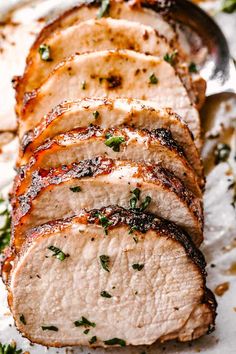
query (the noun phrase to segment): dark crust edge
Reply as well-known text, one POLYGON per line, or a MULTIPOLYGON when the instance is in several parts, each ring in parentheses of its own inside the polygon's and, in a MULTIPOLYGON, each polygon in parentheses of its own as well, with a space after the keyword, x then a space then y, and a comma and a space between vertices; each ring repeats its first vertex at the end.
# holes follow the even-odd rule
POLYGON ((157 144, 172 152, 182 160, 183 160, 185 165, 195 173, 193 169, 188 162, 183 149, 173 138, 170 130, 163 128, 158 128, 153 130, 141 129, 129 127, 119 127, 104 129, 95 125, 91 125, 86 128, 77 128, 55 136, 55 137, 47 139, 35 150, 24 165, 21 165, 17 170, 17 180, 23 180, 37 160, 39 156, 48 150, 59 147, 63 148, 67 148, 69 142, 69 146, 76 146, 77 143, 92 139, 97 139, 105 142, 107 134, 110 134, 115 137, 118 136, 122 136, 124 140, 123 144, 127 145, 129 138, 129 133, 136 133, 140 137, 147 140, 148 145, 157 144))
MULTIPOLYGON (((35 140, 42 134, 44 130, 48 128, 53 121, 56 120, 75 107, 81 102, 86 103, 86 99, 82 100, 66 101, 56 106, 52 111, 48 113, 38 125, 33 129, 26 132, 23 136, 21 140, 21 155, 29 153, 33 145, 35 140)), ((193 135, 186 124, 179 115, 174 112, 171 109, 167 108, 165 110, 166 114, 170 115, 172 120, 173 119, 181 125, 181 129, 184 128, 189 137, 189 142, 191 141, 193 145, 193 149, 195 150, 195 154, 196 158, 199 158, 199 165, 197 169, 198 173, 197 173, 199 177, 203 180, 203 172, 202 161, 199 152, 196 147, 194 141, 193 135)), ((97 101, 111 108, 107 109, 112 109, 113 104, 115 100, 105 99, 98 99, 97 101)), ((156 111, 156 109, 152 107, 146 106, 141 103, 141 108, 148 110, 156 111)), ((135 100, 130 99, 128 101, 131 105, 135 100)), ((88 105, 91 103, 91 99, 87 99, 88 105)), ((201 185, 204 186, 204 182, 201 183, 201 185)))
MULTIPOLYGON (((215 330, 215 323, 217 304, 214 294, 206 287, 206 273, 205 268, 206 264, 205 259, 202 253, 193 243, 190 237, 182 230, 177 226, 171 222, 157 217, 153 214, 147 213, 134 212, 117 206, 109 206, 99 209, 94 209, 90 211, 83 211, 77 216, 63 220, 59 220, 47 223, 35 228, 28 232, 27 237, 27 242, 24 246, 24 248, 17 257, 16 262, 17 262, 27 249, 32 241, 40 236, 54 232, 59 232, 64 229, 70 228, 73 223, 92 224, 100 225, 100 221, 97 215, 100 214, 104 215, 113 224, 108 226, 108 230, 125 225, 129 227, 129 228, 136 227, 135 232, 139 232, 143 234, 150 230, 154 230, 161 236, 168 237, 181 244, 185 251, 188 258, 196 265, 203 277, 203 294, 201 303, 207 305, 212 315, 212 322, 209 326, 207 334, 209 334, 215 330)), ((8 300, 9 306, 11 309, 12 301, 12 294, 10 290, 10 277, 8 273, 8 277, 5 278, 5 283, 8 289, 8 300)), ((63 347, 58 343, 50 343, 50 346, 57 347, 63 347)), ((7 263, 12 260, 11 256, 9 254, 5 261, 7 263)), ((14 270, 14 268, 10 269, 6 269, 9 273, 14 270)), ((39 345, 44 343, 38 342, 39 345)))
MULTIPOLYGON (((26 59, 26 64, 24 72, 22 76, 17 76, 17 81, 16 79, 14 88, 16 93, 15 98, 16 98, 17 106, 20 104, 20 97, 23 93, 21 89, 20 90, 21 85, 25 80, 25 76, 28 71, 28 66, 32 60, 32 56, 39 46, 55 29, 63 27, 63 22, 67 20, 74 12, 80 9, 85 6, 88 7, 93 7, 98 8, 101 4, 101 0, 85 0, 80 4, 78 4, 67 10, 55 18, 49 21, 38 34, 35 40, 30 48, 29 53, 26 59)), ((168 18, 166 15, 168 11, 169 5, 166 0, 162 0, 162 5, 159 5, 157 1, 149 0, 145 0, 139 1, 135 0, 135 2, 130 4, 132 6, 136 6, 149 8, 155 11, 164 15, 167 20, 168 18), (165 6, 163 6, 164 2, 166 2, 165 6)), ((123 2, 128 3, 128 0, 124 0, 123 2)))
MULTIPOLYGON (((116 168, 116 162, 110 158, 96 157, 95 158, 86 160, 70 165, 62 166, 48 170, 36 170, 32 175, 31 183, 25 193, 17 197, 16 203, 13 203, 13 225, 18 225, 20 221, 30 210, 32 206, 32 202, 38 195, 43 190, 52 185, 58 185, 70 180, 109 174, 116 168)), ((138 172, 143 181, 151 183, 160 183, 165 188, 167 188, 178 196, 182 202, 186 204, 191 212, 199 223, 203 226, 203 218, 202 205, 199 200, 189 191, 185 187, 182 182, 169 171, 157 165, 127 162, 123 162, 120 164, 137 166, 139 172, 138 172), (196 204, 198 200, 200 202, 196 204)))

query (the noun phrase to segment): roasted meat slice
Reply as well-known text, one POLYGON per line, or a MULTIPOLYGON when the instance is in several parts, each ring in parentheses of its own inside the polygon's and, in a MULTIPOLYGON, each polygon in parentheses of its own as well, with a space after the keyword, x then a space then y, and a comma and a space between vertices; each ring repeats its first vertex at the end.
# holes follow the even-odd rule
POLYGON ((82 209, 100 208, 107 205, 116 204, 126 208, 150 211, 177 224, 189 233, 195 243, 199 245, 202 241, 202 229, 203 225, 202 202, 184 187, 183 183, 169 171, 157 165, 147 165, 133 162, 112 160, 108 158, 97 157, 90 160, 85 160, 78 163, 48 170, 40 169, 33 172, 31 185, 26 187, 23 194, 19 195, 13 205, 13 243, 18 249, 24 239, 26 230, 49 221, 71 216, 77 213, 82 209))
MULTIPOLYGON (((128 127, 123 128, 103 129, 93 126, 89 126, 89 128, 82 128, 75 130, 56 136, 52 140, 48 141, 36 149, 35 153, 30 156, 28 160, 22 159, 23 166, 19 170, 18 177, 15 182, 16 185, 22 184, 21 180, 24 179, 24 189, 25 187, 26 179, 30 185, 33 172, 40 168, 48 170, 63 165, 67 165, 87 159, 91 159, 97 156, 106 156, 115 159, 158 164, 167 169, 171 172, 183 182, 185 186, 197 196, 201 197, 202 193, 199 187, 196 175, 192 168, 186 160, 183 150, 173 138, 169 130, 161 128, 152 131, 135 129, 128 127)), ((21 188, 16 188, 18 194, 22 193, 21 188)))
POLYGON ((149 345, 158 340, 162 342, 172 339, 187 341, 195 339, 214 329, 216 303, 213 295, 205 286, 205 261, 201 253, 194 245, 186 234, 173 224, 150 214, 136 213, 115 207, 110 207, 89 212, 82 212, 76 217, 43 225, 31 231, 20 255, 7 267, 12 266, 8 284, 10 306, 18 329, 31 341, 48 346, 71 346, 82 345, 108 347, 112 345, 149 345))
POLYGON ((161 58, 134 52, 130 50, 121 50, 119 51, 103 51, 73 56, 60 64, 56 68, 40 88, 31 92, 25 94, 25 102, 21 116, 19 130, 21 137, 28 130, 33 128, 38 124, 42 117, 59 104, 66 100, 72 100, 80 98, 92 97, 103 98, 135 98, 153 101, 157 105, 164 107, 170 107, 181 116, 188 125, 194 136, 197 145, 200 149, 200 125, 199 114, 196 108, 192 105, 187 92, 173 66, 161 58))
POLYGON ((105 129, 115 127, 126 126, 126 125, 141 129, 144 128, 149 130, 158 129, 167 129, 171 134, 176 143, 182 147, 187 160, 199 177, 199 184, 202 185, 203 169, 200 157, 192 138, 191 133, 184 122, 172 110, 168 109, 153 108, 153 103, 144 101, 119 99, 113 100, 86 99, 70 102, 66 102, 54 108, 52 112, 45 116, 34 129, 25 134, 21 142, 21 147, 22 151, 20 164, 25 164, 29 159, 32 153, 48 139, 52 139, 57 135, 67 132, 76 128, 87 127, 92 124, 96 124, 105 129))
MULTIPOLYGON (((178 53, 181 64, 190 60, 189 55, 186 51, 186 44, 182 37, 177 32, 174 24, 172 23, 168 3, 163 3, 163 1, 134 1, 110 0, 107 10, 105 14, 110 19, 118 19, 136 23, 140 26, 145 25, 151 27, 157 32, 160 37, 165 38, 173 49, 169 54, 178 53)), ((99 12, 100 1, 91 1, 82 3, 66 12, 43 28, 32 47, 27 58, 27 62, 24 76, 19 79, 17 87, 17 97, 18 105, 17 110, 20 111, 21 99, 23 95, 26 78, 29 79, 29 74, 31 67, 39 53, 39 49, 41 45, 46 46, 50 42, 50 38, 54 36, 59 36, 68 29, 81 23, 86 21, 100 18, 99 12)), ((192 91, 190 93, 192 98, 196 100, 196 103, 200 108, 203 103, 205 98, 205 81, 199 76, 194 75, 192 91)), ((79 48, 75 51, 80 52, 79 48)), ((129 34, 132 29, 129 29, 129 34)))
MULTIPOLYGON (((25 93, 33 90, 39 87, 57 65, 68 57, 77 53, 81 54, 91 52, 102 50, 131 49, 135 51, 156 56, 165 57, 176 51, 174 47, 170 45, 164 37, 159 35, 157 31, 153 28, 142 24, 125 20, 118 20, 110 18, 103 18, 88 20, 59 31, 53 34, 46 39, 46 44, 41 48, 41 52, 35 53, 28 64, 24 75, 17 85, 17 99, 20 107, 25 93), (42 49, 47 50, 48 60, 43 60, 42 49)), ((189 71, 184 70, 184 66, 177 51, 173 59, 173 64, 186 88, 192 101, 195 102, 196 98, 194 94, 194 89, 189 71)))

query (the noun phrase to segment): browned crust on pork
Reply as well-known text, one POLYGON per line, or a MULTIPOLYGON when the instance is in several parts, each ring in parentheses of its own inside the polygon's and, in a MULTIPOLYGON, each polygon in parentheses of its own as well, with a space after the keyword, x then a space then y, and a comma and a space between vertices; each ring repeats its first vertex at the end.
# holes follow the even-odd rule
MULTIPOLYGON (((8 299, 9 306, 12 307, 13 298, 10 288, 10 282, 11 278, 9 272, 14 271, 14 268, 21 257, 33 241, 43 236, 44 237, 53 233, 59 233, 63 230, 70 229, 71 226, 77 224, 93 224, 100 225, 98 214, 104 215, 110 223, 107 230, 113 229, 123 226, 127 226, 129 230, 135 228, 135 233, 139 233, 144 234, 150 230, 155 231, 159 237, 166 237, 171 238, 174 242, 178 242, 184 249, 187 257, 194 263, 198 270, 202 274, 203 288, 203 293, 201 303, 207 306, 212 317, 212 321, 209 325, 208 330, 208 334, 214 330, 217 304, 213 294, 206 286, 206 273, 205 269, 206 263, 203 255, 199 249, 194 245, 189 236, 174 224, 168 221, 149 213, 144 213, 127 210, 117 206, 110 206, 99 209, 95 209, 90 211, 82 211, 78 216, 66 219, 67 220, 59 220, 39 226, 31 230, 27 235, 27 241, 20 253, 15 260, 13 269, 8 269, 8 275, 6 276, 8 289, 9 290, 8 299)), ((49 344, 55 347, 61 347, 60 343, 54 343, 49 344)), ((5 261, 6 264, 13 259, 11 257, 5 261)), ((44 344, 40 342, 39 344, 44 344)))
MULTIPOLYGON (((21 148, 20 155, 29 156, 33 153, 38 146, 37 140, 41 138, 40 143, 41 145, 46 138, 43 133, 49 129, 50 129, 50 124, 60 119, 63 119, 63 115, 69 112, 77 107, 81 102, 85 103, 83 106, 83 110, 90 109, 91 99, 86 99, 82 100, 65 102, 55 107, 51 112, 47 114, 35 128, 27 132, 23 137, 21 143, 21 148), (89 104, 86 107, 86 102, 89 104)), ((199 177, 199 185, 203 187, 204 186, 203 169, 201 159, 198 151, 194 143, 193 136, 187 125, 186 125, 178 114, 174 113, 171 109, 168 108, 164 110, 166 114, 170 116, 172 122, 176 122, 175 124, 177 125, 185 132, 186 140, 191 147, 191 151, 192 151, 195 157, 195 161, 198 163, 191 167, 193 167, 199 177)), ((92 99, 99 104, 107 106, 107 114, 109 114, 109 110, 113 109, 114 100, 106 99, 92 99)), ((156 110, 154 108, 143 104, 142 108, 151 112, 156 110)), ((132 115, 134 111, 131 105, 130 110, 127 114, 132 118, 132 115)), ((132 102, 136 102, 136 100, 130 99, 126 101, 132 105, 132 102)), ((99 116, 95 124, 99 124, 99 116)), ((78 112, 79 115, 79 109, 78 112)))
POLYGON ((199 199, 195 198, 191 192, 187 190, 181 181, 170 172, 163 168, 156 165, 145 165, 137 163, 117 162, 111 159, 100 157, 95 157, 97 158, 82 161, 78 163, 73 163, 72 165, 62 166, 58 168, 47 170, 37 170, 32 175, 32 181, 30 187, 25 192, 25 193, 16 198, 16 202, 13 206, 13 227, 16 228, 20 225, 23 219, 32 208, 32 203, 42 191, 73 179, 77 179, 89 177, 94 177, 109 174, 119 166, 126 165, 138 167, 137 177, 141 177, 145 183, 153 183, 162 186, 162 188, 175 193, 182 202, 187 205, 201 229, 203 226, 203 217, 202 204, 199 199))
MULTIPOLYGON (((18 77, 14 86, 16 93, 16 112, 20 116, 22 107, 24 112, 24 107, 29 98, 29 95, 35 95, 36 91, 34 89, 32 93, 24 92, 24 88, 27 83, 28 77, 30 74, 30 66, 34 56, 38 51, 39 46, 57 29, 62 28, 67 25, 73 25, 76 21, 76 13, 83 7, 100 7, 101 1, 99 0, 93 0, 91 1, 87 1, 72 8, 61 15, 56 19, 46 25, 39 34, 32 46, 26 61, 25 71, 23 75, 18 77)), ((196 85, 188 71, 181 70, 181 62, 185 61, 184 55, 178 42, 178 36, 175 32, 175 39, 170 42, 170 47, 177 48, 178 52, 178 56, 174 64, 177 73, 186 89, 193 104, 197 105, 197 108, 201 108, 205 98, 205 92, 203 85, 196 85)), ((130 3, 130 8, 140 8, 138 9, 147 8, 153 10, 153 11, 161 14, 171 26, 169 3, 169 1, 163 1, 159 2, 151 0, 144 0, 142 1, 134 1, 130 3)), ((110 0, 110 6, 114 3, 118 3, 119 1, 110 0)), ((165 38, 159 34, 158 34, 160 37, 165 38)))

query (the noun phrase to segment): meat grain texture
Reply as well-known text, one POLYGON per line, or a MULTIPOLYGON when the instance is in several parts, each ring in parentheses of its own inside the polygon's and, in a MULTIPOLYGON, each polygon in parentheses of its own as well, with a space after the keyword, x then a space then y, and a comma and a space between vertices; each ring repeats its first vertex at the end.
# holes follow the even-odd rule
POLYGON ((188 58, 174 28, 165 15, 166 5, 157 0, 153 12, 153 1, 131 2, 111 0, 108 4, 97 1, 80 5, 68 11, 43 29, 33 45, 28 56, 24 75, 16 82, 17 103, 16 110, 19 116, 19 134, 21 143, 17 165, 18 172, 12 191, 12 230, 11 245, 6 254, 2 269, 3 277, 8 290, 8 301, 18 329, 33 342, 56 347, 83 345, 97 347, 144 345, 175 339, 182 341, 192 340, 212 331, 215 323, 216 303, 213 294, 206 287, 205 259, 198 247, 203 240, 203 213, 202 198, 204 178, 200 156, 201 130, 198 108, 204 97, 204 83, 196 85, 188 69, 188 58))

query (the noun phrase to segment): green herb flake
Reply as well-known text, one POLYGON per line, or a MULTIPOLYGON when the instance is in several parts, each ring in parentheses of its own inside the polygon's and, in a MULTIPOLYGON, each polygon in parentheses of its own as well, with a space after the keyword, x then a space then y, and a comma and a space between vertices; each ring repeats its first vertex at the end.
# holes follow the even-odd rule
POLYGON ((69 254, 65 254, 62 250, 52 245, 53 246, 49 246, 48 249, 53 252, 54 252, 52 256, 55 257, 61 261, 64 261, 68 256, 69 258, 69 254))
POLYGON ((50 46, 49 46, 45 44, 41 44, 39 48, 39 52, 41 60, 46 61, 50 61, 52 60, 51 55, 50 46))
POLYGON ((110 221, 109 220, 107 217, 100 213, 97 213, 96 215, 98 218, 100 223, 104 229, 105 234, 107 235, 108 233, 108 227, 112 225, 112 222, 110 221))
POLYGON ((195 63, 193 62, 192 61, 189 65, 189 72, 192 73, 197 73, 197 67, 195 63))
POLYGON ((89 340, 89 344, 91 344, 91 345, 95 343, 97 341, 97 337, 95 336, 94 336, 89 340))
POLYGON ((132 196, 130 200, 130 205, 131 209, 135 209, 137 207, 137 203, 140 197, 140 193, 141 193, 140 189, 136 188, 132 191, 131 192, 132 196))
POLYGON ((90 329, 86 329, 86 331, 85 329, 83 333, 86 335, 90 332, 90 329))
POLYGON ((126 342, 124 340, 117 338, 112 338, 112 339, 104 341, 105 344, 108 345, 121 345, 119 346, 124 347, 126 346, 126 342))
POLYGON ((105 271, 110 272, 109 267, 110 261, 110 257, 106 255, 102 255, 99 257, 100 261, 102 267, 105 271))
POLYGON ((108 298, 112 298, 112 294, 111 296, 108 292, 105 291, 103 291, 99 294, 103 297, 108 298))
POLYGON ((165 54, 164 59, 164 60, 172 65, 173 65, 177 55, 178 51, 176 49, 174 52, 170 54, 168 53, 165 54))
POLYGON ((220 143, 216 146, 214 153, 215 159, 215 163, 216 165, 220 163, 221 162, 226 162, 228 159, 230 155, 231 149, 229 145, 228 144, 220 143))
POLYGON ((105 141, 105 145, 113 149, 113 151, 118 152, 120 151, 120 146, 124 141, 125 143, 125 141, 124 137, 120 136, 110 136, 105 138, 108 140, 105 141))
POLYGON ((80 326, 89 327, 96 327, 96 324, 92 322, 90 322, 87 318, 86 319, 83 315, 80 320, 74 322, 74 325, 77 327, 82 327, 80 326))
POLYGON ((132 226, 129 231, 128 233, 129 235, 133 234, 133 232, 138 230, 137 226, 132 226))
POLYGON ((222 5, 221 10, 222 11, 229 14, 234 13, 232 12, 236 11, 236 0, 224 0, 222 5))
POLYGON ((41 326, 41 327, 43 331, 50 330, 48 331, 53 331, 57 332, 58 330, 59 329, 55 326, 41 326))
POLYGON ((99 116, 99 112, 98 111, 95 111, 94 110, 93 115, 96 120, 99 116))
POLYGON ((82 190, 80 186, 75 186, 77 187, 70 187, 70 190, 75 193, 81 192, 81 190, 82 190))
POLYGON ((25 325, 26 325, 26 321, 24 316, 22 313, 19 318, 21 322, 25 325))
POLYGON ((4 344, 0 343, 0 354, 21 354, 22 352, 22 350, 21 349, 17 349, 16 347, 16 343, 14 342, 10 344, 4 344))
POLYGON ((149 205, 150 204, 152 199, 151 198, 150 196, 146 196, 145 200, 141 203, 140 210, 141 212, 145 210, 149 205))
POLYGON ((82 81, 81 86, 82 90, 85 90, 86 88, 86 81, 82 81))
POLYGON ((134 270, 140 271, 144 268, 144 264, 133 264, 132 267, 134 270))
POLYGON ((4 199, 1 196, 0 199, 0 205, 2 205, 3 203, 4 208, 2 212, 0 212, 0 216, 3 217, 3 223, 1 227, 0 228, 0 253, 8 246, 10 242, 11 226, 11 221, 10 212, 7 205, 4 204, 6 204, 4 199))
POLYGON ((102 0, 101 3, 101 5, 97 15, 97 18, 100 18, 105 16, 109 14, 110 2, 110 0, 102 0))
POLYGON ((155 74, 153 73, 149 78, 149 83, 152 84, 158 84, 158 80, 159 81, 155 74))

